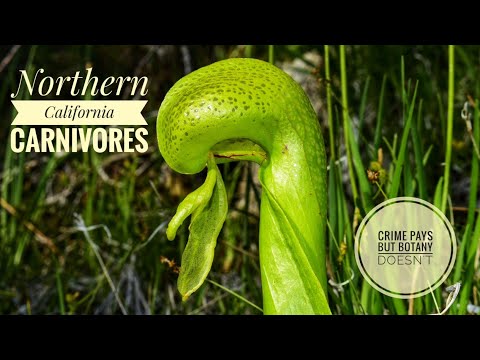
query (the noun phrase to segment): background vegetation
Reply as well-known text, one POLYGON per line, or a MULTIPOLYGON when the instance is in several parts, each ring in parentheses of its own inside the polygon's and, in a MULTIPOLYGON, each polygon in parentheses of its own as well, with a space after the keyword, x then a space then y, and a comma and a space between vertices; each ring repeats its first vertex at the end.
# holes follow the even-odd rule
POLYGON ((241 163, 222 166, 230 204, 229 216, 218 241, 213 269, 205 285, 184 304, 177 292, 175 271, 188 235, 186 223, 173 243, 167 241, 164 232, 166 225, 182 198, 202 183, 205 175, 187 176, 174 173, 164 163, 156 145, 155 124, 157 111, 166 92, 179 78, 195 69, 224 58, 244 56, 270 60, 291 74, 306 90, 318 114, 323 130, 329 165, 328 273, 330 278, 329 301, 334 314, 427 314, 441 312, 447 301, 446 286, 461 282, 462 288, 448 314, 479 313, 479 251, 480 227, 478 194, 480 130, 478 103, 480 95, 480 46, 474 46, 277 46, 4 46, 0 47, 0 314, 260 314, 261 290, 258 261, 259 185, 254 164, 241 163), (146 154, 115 153, 15 153, 10 152, 9 134, 15 113, 8 94, 17 90, 20 68, 33 72, 42 67, 52 76, 69 75, 90 65, 98 77, 136 75, 149 77, 148 103, 143 113, 148 123, 150 149, 146 154), (377 203, 394 196, 415 196, 433 203, 445 211, 455 228, 458 242, 457 262, 447 282, 432 294, 412 301, 394 299, 381 295, 365 282, 356 267, 353 250, 353 235, 363 215, 377 203), (461 115, 467 101, 472 129, 461 115), (449 55, 453 79, 449 87, 449 55))

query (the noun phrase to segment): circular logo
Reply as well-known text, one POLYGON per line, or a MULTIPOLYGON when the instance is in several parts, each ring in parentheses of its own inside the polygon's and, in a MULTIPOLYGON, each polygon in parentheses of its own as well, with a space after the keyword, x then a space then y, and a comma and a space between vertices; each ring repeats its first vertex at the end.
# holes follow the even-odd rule
POLYGON ((456 240, 454 231, 448 220, 442 212, 433 205, 421 199, 410 197, 399 197, 383 202, 370 211, 360 224, 355 237, 355 256, 357 264, 362 274, 373 287, 384 294, 394 297, 403 299, 422 296, 434 290, 446 280, 454 265, 456 254, 456 240))

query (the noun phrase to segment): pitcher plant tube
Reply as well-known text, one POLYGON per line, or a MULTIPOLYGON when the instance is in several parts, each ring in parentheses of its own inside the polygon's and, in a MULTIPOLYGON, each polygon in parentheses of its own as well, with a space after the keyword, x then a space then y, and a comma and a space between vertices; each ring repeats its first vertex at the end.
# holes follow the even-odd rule
POLYGON ((160 107, 157 122, 158 143, 163 158, 172 169, 183 174, 195 174, 208 167, 205 183, 187 196, 179 206, 167 229, 167 238, 172 240, 183 221, 191 215, 189 239, 183 253, 177 288, 185 300, 202 285, 212 265, 216 243, 228 211, 226 190, 217 164, 230 161, 248 160, 260 164, 259 177, 262 187, 260 218, 259 250, 264 314, 330 314, 327 298, 327 287, 325 255, 325 229, 327 216, 326 191, 326 159, 323 140, 316 113, 302 88, 287 74, 275 66, 261 60, 236 58, 219 61, 199 69, 183 77, 170 89, 160 107))

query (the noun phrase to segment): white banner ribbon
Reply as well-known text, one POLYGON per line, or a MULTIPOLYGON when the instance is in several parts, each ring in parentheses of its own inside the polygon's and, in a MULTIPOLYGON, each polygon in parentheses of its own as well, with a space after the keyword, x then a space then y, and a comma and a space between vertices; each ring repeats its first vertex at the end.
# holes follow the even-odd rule
POLYGON ((142 116, 141 112, 148 100, 77 100, 73 101, 67 100, 11 100, 18 113, 11 125, 39 125, 44 126, 67 125, 147 125, 146 120, 142 116))

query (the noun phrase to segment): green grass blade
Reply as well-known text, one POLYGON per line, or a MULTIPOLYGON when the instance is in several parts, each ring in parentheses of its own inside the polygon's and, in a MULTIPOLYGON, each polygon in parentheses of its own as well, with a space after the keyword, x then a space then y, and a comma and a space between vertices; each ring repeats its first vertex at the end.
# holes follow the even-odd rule
POLYGON ((381 142, 382 138, 383 120, 384 104, 384 99, 386 82, 387 78, 386 73, 383 77, 382 82, 379 99, 378 106, 377 118, 375 131, 374 140, 375 153, 377 152, 380 147, 381 142))
POLYGON ((329 130, 329 135, 330 157, 336 159, 335 143, 335 139, 334 135, 335 129, 333 121, 332 102, 331 78, 330 75, 330 64, 329 45, 324 45, 325 67, 326 92, 327 104, 327 111, 329 130))
POLYGON ((362 146, 361 145, 362 136, 360 136, 361 132, 362 133, 365 121, 365 115, 367 102, 367 98, 369 87, 370 81, 370 77, 368 76, 366 80, 362 94, 359 111, 359 117, 358 134, 359 134, 357 141, 358 147, 362 146))
POLYGON ((206 279, 206 281, 219 288, 234 296, 242 301, 247 304, 254 308, 260 312, 263 313, 263 309, 258 306, 245 298, 239 294, 216 282, 212 280, 208 279, 206 279))
POLYGON ((415 162, 415 168, 418 185, 418 193, 420 198, 424 200, 428 200, 427 195, 426 182, 424 165, 423 160, 424 155, 422 149, 421 142, 418 129, 419 125, 422 121, 422 110, 423 102, 421 98, 419 105, 417 120, 412 126, 412 137, 414 150, 415 162))
POLYGON ((403 167, 407 153, 407 145, 412 122, 413 120, 413 115, 418 86, 418 82, 417 81, 415 88, 412 100, 409 107, 408 114, 402 136, 399 150, 396 162, 395 163, 395 170, 393 176, 392 183, 389 192, 389 198, 393 198, 398 196, 402 174, 403 167))
POLYGON ((347 121, 345 125, 346 125, 346 132, 348 132, 348 138, 350 142, 348 146, 351 150, 351 154, 353 162, 354 167, 356 172, 359 183, 360 189, 360 195, 365 212, 370 211, 373 207, 372 200, 372 196, 371 185, 367 178, 366 167, 363 165, 360 153, 360 150, 357 143, 354 139, 352 126, 351 121, 347 121))
POLYGON ((61 270, 59 267, 56 272, 56 281, 57 291, 59 302, 59 310, 61 315, 65 315, 65 311, 64 294, 62 282, 61 277, 61 270))
POLYGON ((268 58, 270 63, 273 64, 274 64, 274 45, 268 45, 268 58))
POLYGON ((354 199, 358 199, 358 192, 354 174, 354 168, 351 151, 350 145, 351 143, 349 130, 348 129, 350 120, 348 102, 347 81, 346 64, 345 45, 340 45, 340 61, 341 83, 342 101, 343 119, 344 137, 346 146, 346 150, 348 163, 348 169, 350 177, 350 181, 353 195, 354 199))
POLYGON ((447 202, 450 183, 450 177, 451 159, 452 149, 453 127, 454 94, 454 72, 455 66, 454 49, 455 51, 454 45, 449 45, 448 52, 449 56, 448 67, 448 102, 447 125, 447 136, 445 146, 446 154, 445 156, 444 179, 441 208, 442 212, 446 213, 447 202))
POLYGON ((438 182, 435 190, 434 197, 434 205, 438 208, 440 208, 442 199, 443 180, 443 177, 441 177, 438 182))
MULTIPOLYGON (((474 146, 472 146, 472 154, 470 182, 469 200, 467 220, 467 223, 473 225, 474 219, 477 203, 477 196, 479 180, 480 175, 479 172, 479 164, 480 162, 475 151, 474 146)), ((477 148, 480 148, 480 112, 478 106, 474 108, 473 125, 473 140, 477 144, 477 148)))

